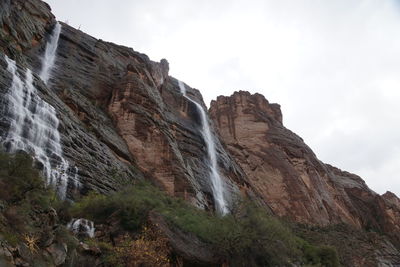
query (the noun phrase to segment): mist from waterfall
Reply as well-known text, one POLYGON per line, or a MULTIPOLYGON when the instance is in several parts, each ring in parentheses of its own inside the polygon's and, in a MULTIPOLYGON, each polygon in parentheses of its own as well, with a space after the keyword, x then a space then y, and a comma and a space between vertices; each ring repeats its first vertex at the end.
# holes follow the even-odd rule
POLYGON ((8 114, 10 121, 10 128, 6 137, 3 143, 8 152, 14 152, 21 150, 30 154, 39 162, 43 165, 43 173, 46 178, 46 184, 55 186, 60 197, 65 198, 68 179, 68 171, 69 165, 62 155, 61 139, 58 131, 59 121, 57 117, 55 108, 43 100, 38 95, 37 90, 33 84, 33 76, 31 70, 27 69, 24 78, 19 75, 16 62, 5 56, 7 64, 7 69, 12 75, 12 84, 6 96, 8 104, 8 114))
POLYGON ((204 141, 206 145, 207 152, 210 165, 209 164, 210 172, 209 177, 210 177, 215 205, 217 210, 220 214, 224 215, 228 213, 228 209, 227 204, 224 197, 224 184, 219 172, 218 167, 218 162, 216 150, 215 145, 215 140, 213 135, 211 131, 206 112, 200 104, 193 100, 189 98, 186 94, 186 89, 184 83, 178 80, 180 91, 185 98, 194 104, 199 112, 201 120, 202 126, 201 134, 202 134, 204 141))
POLYGON ((57 22, 53 30, 49 40, 46 45, 45 53, 44 54, 42 60, 42 69, 39 76, 43 81, 46 85, 51 76, 51 72, 53 69, 55 63, 57 47, 58 47, 58 42, 61 31, 61 23, 57 22))

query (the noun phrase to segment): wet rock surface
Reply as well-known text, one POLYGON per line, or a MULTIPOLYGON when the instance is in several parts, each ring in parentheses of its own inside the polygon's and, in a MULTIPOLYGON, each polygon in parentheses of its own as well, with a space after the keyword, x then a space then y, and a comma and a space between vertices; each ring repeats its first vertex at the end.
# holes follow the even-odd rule
MULTIPOLYGON (((201 120, 196 106, 181 95, 177 80, 168 74, 169 66, 165 58, 159 62, 152 61, 146 56, 130 48, 99 40, 63 23, 57 51, 55 66, 47 87, 40 79, 37 74, 41 68, 41 57, 56 21, 48 5, 39 0, 5 0, 0 2, 0 137, 5 137, 10 126, 10 119, 6 111, 9 104, 4 97, 10 87, 12 79, 4 59, 4 54, 17 61, 18 71, 22 76, 29 67, 34 73, 34 83, 40 97, 54 107, 60 120, 59 129, 64 155, 71 165, 77 167, 80 186, 69 183, 67 193, 69 200, 93 190, 105 194, 118 190, 138 179, 149 179, 171 195, 181 197, 201 208, 214 210, 206 147, 201 132, 201 120)), ((375 264, 389 265, 398 261, 398 247, 400 243, 400 200, 390 191, 381 196, 370 190, 360 177, 321 162, 300 137, 284 127, 279 104, 270 104, 262 95, 240 91, 229 97, 220 97, 212 103, 209 111, 211 130, 215 136, 219 169, 227 188, 226 198, 231 208, 239 197, 246 196, 263 204, 276 215, 289 218, 300 223, 323 226, 345 223, 359 229, 374 231, 388 235, 389 239, 379 239, 377 247, 366 246, 366 251, 373 255, 375 264)), ((200 241, 175 229, 170 229, 159 217, 153 217, 176 251, 189 262, 216 263, 215 255, 200 241)), ((57 242, 53 229, 47 228, 47 234, 42 236, 41 246, 47 249, 42 253, 51 266, 57 266, 71 259, 66 259, 68 252, 62 242, 57 242)), ((0 266, 26 265, 28 256, 26 249, 0 243, 0 266)), ((79 250, 91 257, 79 259, 81 266, 98 264, 97 258, 92 256, 100 253, 96 248, 81 243, 79 250)), ((187 96, 206 108, 199 90, 186 85, 187 96)), ((364 259, 356 259, 354 266, 362 266, 364 259)), ((48 213, 49 222, 56 215, 48 213)))
POLYGON ((17 58, 20 62, 25 60, 23 54, 32 48, 43 42, 48 32, 51 28, 55 21, 55 17, 51 12, 50 8, 45 2, 34 0, 6 0, 0 2, 0 50, 8 54, 13 58, 17 58))
MULTIPOLYGON (((164 59, 158 63, 151 61, 148 57, 129 48, 98 40, 61 22, 62 28, 57 50, 55 66, 47 87, 40 81, 35 81, 42 98, 56 108, 61 124, 59 128, 62 139, 65 158, 73 165, 77 166, 82 188, 77 192, 70 187, 69 196, 94 190, 104 193, 116 190, 135 179, 141 179, 144 175, 172 195, 181 196, 200 207, 213 209, 213 202, 206 159, 205 145, 199 132, 199 120, 194 107, 180 95, 177 81, 168 75, 168 62, 164 59)), ((15 5, 9 3, 7 11, 2 13, 3 28, 10 27, 21 33, 29 32, 23 40, 35 37, 37 41, 24 42, 24 49, 20 49, 17 56, 7 48, 20 41, 7 31, 2 32, 8 41, 2 46, 3 52, 16 60, 22 72, 27 67, 38 73, 41 67, 41 55, 44 53, 46 42, 55 24, 55 20, 47 5, 39 1, 28 1, 32 5, 37 5, 36 9, 31 9, 29 4, 16 1, 15 5), (27 18, 23 20, 11 19, 17 7, 27 18), (33 17, 32 12, 40 13, 33 17)), ((228 196, 235 195, 237 188, 234 181, 240 181, 242 173, 218 140, 218 148, 221 170, 229 187, 228 196)), ((2 95, 9 89, 10 78, 1 59, 2 69, 2 95)), ((200 93, 196 90, 188 88, 190 96, 203 103, 200 93)), ((1 122, 0 133, 7 133, 7 122, 1 122)))

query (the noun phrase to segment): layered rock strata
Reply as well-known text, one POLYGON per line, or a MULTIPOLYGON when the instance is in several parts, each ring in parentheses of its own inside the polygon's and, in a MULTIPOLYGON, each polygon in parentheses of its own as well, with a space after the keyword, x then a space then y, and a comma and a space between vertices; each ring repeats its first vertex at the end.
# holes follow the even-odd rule
MULTIPOLYGON (((201 124, 196 108, 180 94, 178 81, 168 75, 168 61, 153 62, 145 55, 137 52, 130 48, 99 40, 61 22, 62 28, 58 44, 55 66, 47 86, 40 81, 36 80, 40 93, 47 102, 56 108, 60 123, 60 132, 66 159, 78 167, 80 180, 83 185, 81 191, 96 190, 105 193, 118 189, 134 179, 144 177, 152 180, 163 189, 172 195, 180 196, 201 207, 213 209, 213 201, 208 169, 206 162, 207 154, 205 143, 200 132, 201 124)), ((48 5, 38 0, 18 1, 3 1, 0 16, 2 40, 0 44, 0 51, 16 60, 22 71, 28 67, 37 74, 41 68, 41 57, 44 52, 46 43, 56 23, 48 5)), ((243 182, 243 173, 217 139, 217 149, 220 168, 228 187, 229 198, 232 202, 237 190, 236 182, 243 182)), ((9 89, 10 77, 2 63, 2 95, 9 89)), ((189 96, 204 106, 200 92, 187 86, 189 96)), ((4 135, 7 131, 7 121, 3 120, 0 131, 4 135)))
POLYGON ((229 97, 221 96, 211 103, 210 115, 218 129, 220 136, 228 150, 245 172, 250 191, 254 192, 260 198, 279 216, 291 218, 298 222, 318 225, 322 226, 332 224, 344 223, 356 226, 385 232, 395 236, 399 241, 399 226, 400 212, 399 199, 393 194, 389 192, 382 196, 372 191, 359 176, 346 172, 320 161, 313 152, 300 137, 283 126, 282 119, 282 113, 278 104, 270 104, 263 95, 241 91, 235 93, 229 97))

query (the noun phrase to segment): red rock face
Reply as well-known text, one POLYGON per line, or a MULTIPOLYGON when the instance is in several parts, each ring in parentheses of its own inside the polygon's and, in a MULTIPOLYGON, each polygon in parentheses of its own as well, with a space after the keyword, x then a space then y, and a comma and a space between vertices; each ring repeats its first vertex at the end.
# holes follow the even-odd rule
MULTIPOLYGON (((36 77, 35 82, 41 97, 56 109, 60 120, 59 130, 61 135, 65 157, 79 168, 79 178, 83 187, 79 193, 84 194, 91 189, 106 194, 125 187, 131 180, 150 179, 169 194, 181 197, 198 206, 213 210, 212 191, 210 187, 208 155, 201 131, 200 119, 196 106, 181 95, 177 80, 168 75, 168 61, 153 62, 145 55, 126 47, 99 40, 61 22, 62 30, 57 50, 57 58, 50 89, 36 77)), ((210 126, 212 132, 219 132, 220 138, 215 138, 219 170, 226 183, 228 201, 231 205, 239 188, 242 193, 262 202, 277 215, 290 218, 299 222, 320 225, 345 223, 387 234, 400 244, 400 200, 392 193, 388 192, 381 196, 370 190, 361 178, 321 162, 301 138, 283 126, 280 105, 271 104, 260 94, 251 95, 247 92, 237 92, 229 97, 220 97, 211 103, 210 115, 214 122, 210 126)), ((48 6, 40 0, 0 1, 0 54, 6 54, 17 61, 20 73, 25 72, 27 66, 36 73, 41 67, 41 57, 55 20, 48 6)), ((174 231, 165 226, 165 232, 175 241, 172 246, 190 259, 211 264, 215 262, 212 248, 202 248, 196 238, 190 246, 185 233, 174 231)), ((12 80, 4 58, 0 56, 0 107, 12 80)), ((389 243, 376 255, 377 259, 396 254, 396 249, 389 243)), ((205 108, 200 92, 187 86, 187 95, 205 108)), ((364 237, 365 251, 371 254, 378 244, 387 240, 374 242, 364 237)), ((9 126, 4 116, 0 116, 0 137, 7 132, 9 126)), ((350 266, 367 266, 363 257, 357 258, 350 266)), ((338 239, 342 242, 340 231, 338 239)))
MULTIPOLYGON (((109 113, 112 117, 115 123, 119 133, 126 142, 129 150, 134 157, 142 171, 150 177, 154 177, 160 186, 170 194, 174 195, 177 190, 178 184, 184 187, 190 187, 187 185, 183 186, 184 180, 179 183, 178 179, 184 176, 182 168, 179 168, 179 160, 173 150, 174 140, 167 137, 172 136, 171 130, 167 123, 163 123, 165 119, 162 113, 161 100, 157 101, 156 97, 161 98, 160 94, 146 83, 145 74, 132 72, 128 70, 127 74, 114 90, 108 109, 109 113), (155 97, 151 97, 150 93, 155 94, 155 97)), ((167 78, 161 76, 160 80, 167 78)))
MULTIPOLYGON (((92 189, 105 194, 118 190, 132 180, 141 179, 149 179, 171 195, 179 196, 198 206, 213 210, 213 202, 206 148, 201 132, 201 125, 196 107, 184 98, 180 92, 177 80, 168 75, 169 67, 167 61, 153 62, 148 57, 130 48, 99 40, 62 22, 62 28, 57 49, 56 67, 52 70, 51 89, 38 81, 38 86, 43 98, 56 109, 60 122, 60 132, 66 159, 78 167, 82 194, 92 189)), ((5 53, 18 62, 20 67, 27 66, 35 73, 41 69, 41 56, 45 49, 47 38, 54 27, 55 19, 47 5, 39 0, 19 1, 0 1, 0 30, 0 54, 5 53)), ((242 182, 243 173, 217 139, 217 146, 220 171, 227 180, 229 195, 238 188, 234 182, 242 182)), ((0 99, 7 91, 11 81, 3 57, 0 57, 0 99)), ((205 108, 200 92, 187 86, 187 95, 205 108)), ((8 131, 8 124, 0 122, 0 135, 8 131)))
POLYGON ((299 222, 321 225, 333 224, 342 222, 354 225, 389 231, 399 231, 398 226, 400 202, 398 198, 389 192, 382 197, 370 190, 362 179, 356 175, 345 172, 319 161, 310 148, 305 144, 301 138, 283 126, 281 113, 279 105, 269 103, 262 95, 239 91, 228 97, 221 96, 211 103, 210 115, 213 119, 221 137, 230 152, 247 175, 247 181, 251 188, 277 215, 291 218, 299 222))
MULTIPOLYGON (((151 68, 138 66, 132 59, 122 78, 112 89, 112 95, 108 104, 108 111, 120 136, 124 139, 135 162, 145 176, 151 179, 164 190, 173 195, 182 197, 199 206, 212 208, 213 204, 210 185, 205 146, 201 133, 197 110, 193 104, 182 96, 179 90, 177 82, 174 78, 168 76, 168 64, 164 62, 153 64, 151 68)), ((240 171, 230 170, 237 167, 219 143, 221 162, 225 164, 221 168, 228 180, 232 178, 239 181, 240 171)), ((188 87, 188 94, 199 103, 203 103, 198 91, 188 87)))

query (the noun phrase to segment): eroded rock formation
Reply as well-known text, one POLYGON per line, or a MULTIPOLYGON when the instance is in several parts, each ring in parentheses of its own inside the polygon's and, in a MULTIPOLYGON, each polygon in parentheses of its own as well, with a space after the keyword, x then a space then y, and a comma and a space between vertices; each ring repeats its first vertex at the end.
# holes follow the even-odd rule
MULTIPOLYGON (((214 209, 206 147, 200 131, 201 122, 196 105, 181 95, 177 79, 168 75, 169 67, 167 61, 153 62, 146 56, 130 48, 99 40, 63 23, 57 53, 55 68, 47 86, 38 76, 45 45, 56 23, 49 6, 40 0, 0 0, 0 137, 5 136, 10 126, 10 120, 6 112, 8 103, 4 97, 10 87, 12 79, 4 59, 4 54, 17 62, 18 72, 25 73, 28 67, 34 74, 34 84, 40 97, 54 107, 60 122, 59 130, 65 158, 78 169, 81 187, 68 186, 67 196, 72 199, 76 196, 94 190, 105 194, 118 190, 136 179, 149 179, 171 195, 178 196, 201 208, 214 209)), ((247 196, 262 203, 275 214, 301 223, 323 226, 345 223, 360 229, 372 230, 389 235, 395 244, 400 241, 400 200, 392 193, 388 192, 381 196, 372 191, 359 176, 338 169, 320 161, 300 137, 284 127, 279 104, 270 104, 262 95, 239 91, 228 97, 221 96, 210 104, 211 131, 215 133, 219 170, 226 184, 230 208, 238 196, 247 196)), ((199 91, 186 85, 188 97, 205 106, 199 91)), ((184 250, 184 234, 175 245, 177 250, 184 250)), ((389 242, 384 251, 394 252, 396 248, 389 242)), ((176 235, 173 231, 163 224, 167 235, 176 235)), ((201 254, 208 255, 209 251, 200 249, 201 254)), ((193 258, 203 258, 198 255, 188 255, 193 258)), ((380 251, 377 255, 386 260, 380 251)))
POLYGON ((270 104, 263 95, 239 91, 228 97, 221 96, 211 103, 210 114, 218 128, 219 133, 228 150, 245 172, 250 189, 260 198, 278 215, 282 217, 288 217, 302 223, 321 225, 344 223, 385 232, 395 236, 399 241, 399 199, 393 194, 389 192, 381 196, 371 190, 360 177, 321 162, 301 138, 283 126, 280 108, 279 104, 270 104))
MULTIPOLYGON (((60 129, 65 157, 79 169, 80 180, 83 186, 80 191, 95 190, 105 193, 116 190, 131 180, 145 177, 152 180, 170 194, 183 197, 200 207, 213 209, 213 200, 207 165, 204 160, 207 156, 205 144, 200 132, 200 123, 196 108, 182 96, 179 90, 178 81, 168 75, 168 62, 164 59, 159 62, 153 62, 148 57, 129 48, 98 40, 61 22, 62 28, 58 45, 55 66, 47 87, 39 79, 35 82, 43 98, 56 109, 61 122, 60 129)), ((46 43, 56 22, 47 5, 40 1, 31 0, 6 2, 1 16, 3 41, 0 51, 16 60, 22 72, 28 67, 36 74, 41 67, 41 56, 44 52, 46 43), (16 9, 21 15, 19 20, 15 14, 16 9)), ((243 174, 217 139, 217 146, 221 171, 225 176, 231 198, 236 194, 237 187, 234 181, 241 181, 243 174)), ((6 92, 10 86, 10 77, 2 62, 2 94, 6 92)), ((204 106, 200 92, 188 87, 188 95, 204 106)), ((5 119, 0 130, 4 134, 8 131, 7 122, 5 119)))

